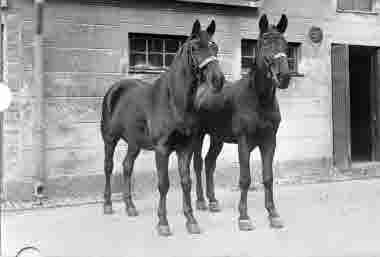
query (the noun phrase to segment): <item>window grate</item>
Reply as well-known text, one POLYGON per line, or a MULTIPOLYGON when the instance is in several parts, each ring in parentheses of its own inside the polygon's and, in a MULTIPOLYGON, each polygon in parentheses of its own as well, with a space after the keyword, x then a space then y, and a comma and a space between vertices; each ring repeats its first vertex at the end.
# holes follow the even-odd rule
POLYGON ((371 0, 338 0, 338 10, 351 11, 356 11, 371 12, 373 9, 373 1, 371 0))
POLYGON ((159 72, 167 69, 171 64, 177 51, 187 38, 186 36, 170 35, 144 34, 131 33, 129 35, 129 55, 130 71, 135 72, 145 72, 150 71, 155 72, 159 72))

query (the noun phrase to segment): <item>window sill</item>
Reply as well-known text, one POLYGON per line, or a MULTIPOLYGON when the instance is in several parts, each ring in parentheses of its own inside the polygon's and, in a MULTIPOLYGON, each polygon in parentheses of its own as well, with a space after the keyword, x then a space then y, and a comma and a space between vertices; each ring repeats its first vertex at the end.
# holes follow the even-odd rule
POLYGON ((134 68, 130 68, 129 71, 130 74, 160 74, 166 71, 168 70, 163 68, 161 69, 142 69, 134 68))
MULTIPOLYGON (((301 73, 292 73, 291 72, 290 77, 305 77, 305 75, 301 73)), ((241 72, 241 76, 244 76, 248 74, 250 72, 241 72)))
POLYGON ((361 14, 373 15, 377 15, 380 14, 376 11, 367 11, 353 10, 349 10, 337 9, 337 12, 340 13, 346 13, 361 14))
POLYGON ((297 73, 291 73, 290 76, 293 77, 305 77, 305 75, 301 73, 295 72, 297 73))

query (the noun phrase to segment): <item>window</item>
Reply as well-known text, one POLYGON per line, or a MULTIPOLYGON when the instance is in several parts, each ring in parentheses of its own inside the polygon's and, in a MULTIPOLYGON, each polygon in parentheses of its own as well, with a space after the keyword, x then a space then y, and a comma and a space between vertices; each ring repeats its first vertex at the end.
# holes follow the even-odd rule
POLYGON ((372 10, 372 0, 338 0, 338 10, 349 11, 358 11, 371 12, 372 10))
POLYGON ((166 70, 170 65, 177 51, 181 45, 187 38, 186 36, 158 35, 153 34, 149 34, 129 33, 129 70, 132 72, 160 72, 166 70))
POLYGON ((245 73, 249 72, 249 70, 254 62, 255 61, 256 51, 257 40, 247 39, 243 39, 241 42, 241 64, 242 72, 245 73))
POLYGON ((288 42, 288 54, 287 52, 288 58, 288 62, 290 71, 294 74, 298 74, 298 64, 300 57, 300 43, 288 42))
MULTIPOLYGON (((241 63, 242 73, 247 73, 251 67, 255 59, 256 55, 256 50, 257 40, 249 39, 243 39, 241 42, 241 63)), ((300 48, 301 44, 299 43, 288 42, 288 60, 289 68, 292 74, 295 75, 299 74, 298 71, 298 63, 300 56, 300 48)))
POLYGON ((224 5, 239 6, 256 8, 261 6, 263 1, 264 0, 178 0, 176 1, 183 2, 199 3, 216 4, 224 5))

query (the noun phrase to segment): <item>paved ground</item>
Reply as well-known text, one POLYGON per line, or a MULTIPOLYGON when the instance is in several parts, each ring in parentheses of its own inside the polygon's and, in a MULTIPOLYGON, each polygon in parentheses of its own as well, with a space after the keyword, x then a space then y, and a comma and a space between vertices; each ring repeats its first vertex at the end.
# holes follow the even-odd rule
POLYGON ((238 232, 236 204, 240 192, 221 189, 216 192, 224 209, 221 213, 195 212, 203 231, 202 235, 188 235, 185 229, 181 208, 181 200, 179 191, 170 190, 168 203, 169 221, 174 235, 168 238, 159 238, 155 232, 157 197, 135 201, 141 215, 135 218, 126 217, 121 202, 113 204, 117 212, 112 216, 103 216, 101 204, 75 207, 37 210, 2 214, 2 248, 4 256, 14 256, 17 250, 28 245, 37 246, 45 256, 113 256, 140 257, 144 256, 165 257, 232 257, 265 256, 358 256, 365 257, 380 256, 380 179, 292 186, 277 186, 276 197, 279 209, 287 228, 280 230, 274 230, 269 227, 264 206, 262 191, 249 193, 250 214, 255 222, 256 230, 249 232, 238 232))

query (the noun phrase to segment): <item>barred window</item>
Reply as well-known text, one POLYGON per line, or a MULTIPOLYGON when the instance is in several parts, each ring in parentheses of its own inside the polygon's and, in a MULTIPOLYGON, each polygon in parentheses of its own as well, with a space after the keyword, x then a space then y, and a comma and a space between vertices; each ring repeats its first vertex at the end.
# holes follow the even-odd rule
POLYGON ((170 35, 144 34, 136 33, 129 33, 129 70, 132 72, 155 72, 153 71, 160 72, 168 68, 172 62, 176 53, 180 47, 187 38, 186 36, 170 35))
POLYGON ((338 10, 353 11, 365 11, 369 12, 372 11, 372 7, 373 5, 372 0, 338 0, 338 10))

